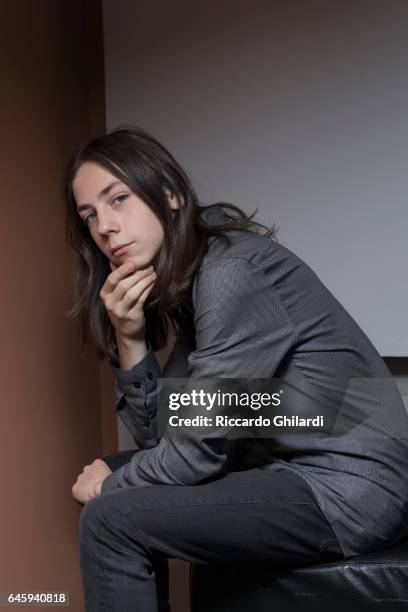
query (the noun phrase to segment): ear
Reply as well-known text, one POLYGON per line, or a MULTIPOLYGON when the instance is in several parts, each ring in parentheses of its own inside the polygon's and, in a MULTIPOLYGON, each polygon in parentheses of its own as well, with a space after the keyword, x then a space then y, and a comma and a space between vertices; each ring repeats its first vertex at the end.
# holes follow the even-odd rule
POLYGON ((171 208, 175 210, 180 208, 180 203, 179 201, 174 194, 170 193, 168 189, 164 187, 164 192, 168 202, 171 208))

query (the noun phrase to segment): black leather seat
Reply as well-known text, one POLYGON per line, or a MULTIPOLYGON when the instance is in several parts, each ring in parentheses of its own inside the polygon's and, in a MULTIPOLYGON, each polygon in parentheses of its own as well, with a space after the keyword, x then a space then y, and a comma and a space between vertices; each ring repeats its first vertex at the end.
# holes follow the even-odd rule
POLYGON ((266 566, 252 566, 248 569, 199 564, 190 564, 190 595, 192 612, 354 612, 380 610, 384 612, 408 611, 408 537, 398 545, 386 550, 366 554, 352 559, 283 570, 266 566))

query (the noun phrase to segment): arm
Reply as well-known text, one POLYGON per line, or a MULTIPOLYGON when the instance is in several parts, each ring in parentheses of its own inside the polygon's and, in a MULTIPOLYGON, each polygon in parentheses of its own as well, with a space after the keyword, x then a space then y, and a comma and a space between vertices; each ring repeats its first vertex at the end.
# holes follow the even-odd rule
MULTIPOLYGON (((271 377, 294 342, 293 331, 279 297, 262 270, 243 259, 217 260, 217 261, 200 269, 195 294, 195 313, 196 347, 188 357, 187 378, 254 378, 271 377)), ((145 486, 156 484, 191 485, 221 476, 227 469, 234 456, 236 441, 219 438, 173 435, 166 433, 156 447, 139 451, 130 462, 109 476, 103 483, 102 492, 112 488, 138 485, 145 486)))
MULTIPOLYGON (((155 447, 159 441, 157 433, 157 381, 162 375, 158 361, 151 346, 147 344, 147 350, 144 357, 128 370, 113 362, 110 363, 116 378, 115 402, 118 416, 131 434, 140 449, 155 447)), ((178 338, 163 369, 163 377, 178 377, 186 375, 188 354, 193 350, 194 346, 178 338)))
POLYGON ((128 370, 122 368, 117 364, 111 362, 111 366, 116 378, 115 401, 118 415, 133 437, 139 448, 150 448, 156 446, 157 442, 156 423, 156 396, 155 391, 157 384, 157 380, 161 375, 161 370, 153 350, 149 344, 146 353, 142 360, 128 370))

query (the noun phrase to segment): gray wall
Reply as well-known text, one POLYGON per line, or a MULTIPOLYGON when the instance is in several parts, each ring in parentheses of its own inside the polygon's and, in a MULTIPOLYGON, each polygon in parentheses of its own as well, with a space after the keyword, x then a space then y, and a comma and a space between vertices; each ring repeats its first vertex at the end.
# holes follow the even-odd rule
POLYGON ((383 355, 408 356, 408 286, 406 280, 408 207, 406 203, 408 144, 408 74, 406 58, 408 54, 408 3, 404 0, 293 1, 249 0, 158 1, 104 0, 107 125, 109 129, 129 120, 145 127, 169 147, 191 175, 203 201, 226 199, 237 203, 249 212, 259 208, 258 219, 267 224, 279 223, 281 241, 307 261, 358 322, 383 355))

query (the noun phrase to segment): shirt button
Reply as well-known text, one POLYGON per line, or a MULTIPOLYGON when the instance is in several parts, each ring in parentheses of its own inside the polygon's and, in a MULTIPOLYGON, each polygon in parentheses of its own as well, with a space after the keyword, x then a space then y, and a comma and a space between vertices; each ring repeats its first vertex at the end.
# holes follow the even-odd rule
POLYGON ((141 383, 139 381, 135 381, 134 384, 134 385, 136 388, 140 388, 141 387, 141 383))
POLYGON ((153 379, 154 376, 152 372, 149 372, 147 375, 147 376, 149 379, 153 379))

